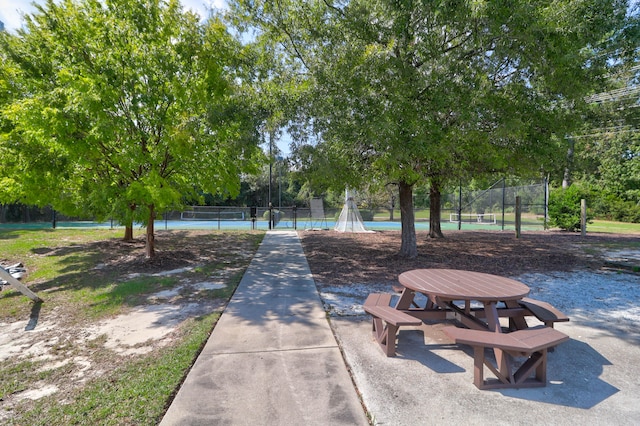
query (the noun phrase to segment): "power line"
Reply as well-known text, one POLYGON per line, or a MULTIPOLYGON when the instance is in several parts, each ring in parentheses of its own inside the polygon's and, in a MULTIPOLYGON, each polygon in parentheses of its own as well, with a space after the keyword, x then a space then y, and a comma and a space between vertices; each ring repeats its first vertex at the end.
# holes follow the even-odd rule
MULTIPOLYGON (((630 128, 631 129, 620 130, 604 131, 598 132, 582 135, 573 135, 569 137, 575 139, 591 138, 607 136, 611 137, 614 136, 630 134, 634 134, 638 132, 638 129, 630 128)), ((599 130, 598 128, 593 130, 599 130)))
POLYGON ((620 101, 633 95, 640 94, 640 86, 635 86, 633 87, 626 87, 596 94, 585 97, 585 101, 588 103, 598 103, 620 101))

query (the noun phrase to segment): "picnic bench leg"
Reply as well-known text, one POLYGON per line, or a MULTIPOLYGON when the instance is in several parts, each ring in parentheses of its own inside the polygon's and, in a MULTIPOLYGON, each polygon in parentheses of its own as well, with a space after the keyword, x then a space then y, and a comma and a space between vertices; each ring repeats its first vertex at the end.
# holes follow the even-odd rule
MULTIPOLYGON (((485 348, 481 346, 474 346, 474 385, 480 389, 515 388, 523 386, 528 387, 541 387, 546 385, 547 377, 547 349, 532 353, 525 363, 514 372, 510 370, 506 373, 493 365, 485 356, 485 348), (484 380, 484 366, 488 367, 497 379, 484 380), (535 377, 530 378, 533 372, 535 377)), ((504 353, 504 357, 508 359, 508 365, 511 366, 511 357, 508 353, 504 353)))
MULTIPOLYGON (((511 371, 506 375, 486 359, 485 347, 481 346, 474 346, 474 385, 480 389, 485 389, 507 387, 513 383, 511 371), (497 379, 493 379, 490 381, 485 381, 484 376, 484 367, 486 366, 494 374, 497 379)), ((506 353, 504 357, 509 357, 506 353)))
POLYGON ((544 386, 546 383, 546 353, 542 353, 545 351, 533 352, 529 358, 514 374, 514 384, 520 384, 526 382, 527 380, 535 370, 535 381, 529 381, 528 386, 544 386))
MULTIPOLYGON (((540 352, 542 358, 536 368, 535 376, 537 381, 541 382, 541 383, 546 385, 547 377, 546 372, 547 374, 547 355, 548 351, 554 349, 552 348, 548 349, 544 349, 540 352)), ((533 359, 533 354, 532 357, 533 359)))
POLYGON ((396 335, 399 327, 389 324, 387 324, 383 348, 385 353, 387 357, 391 357, 395 356, 396 352, 396 335))
POLYGON ((374 317, 372 321, 373 330, 373 335, 387 357, 391 357, 395 356, 395 340, 398 327, 391 324, 385 324, 382 319, 374 317))
POLYGON ((484 347, 476 346, 472 349, 474 349, 474 384, 478 389, 482 389, 484 386, 484 358, 485 356, 484 351, 484 347))

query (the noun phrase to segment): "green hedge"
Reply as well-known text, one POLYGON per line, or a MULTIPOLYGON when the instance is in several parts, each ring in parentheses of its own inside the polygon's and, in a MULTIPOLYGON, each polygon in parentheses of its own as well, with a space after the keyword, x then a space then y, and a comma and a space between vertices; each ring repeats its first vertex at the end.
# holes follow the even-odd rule
MULTIPOLYGON (((573 185, 566 189, 555 189, 550 192, 549 203, 549 222, 552 227, 557 227, 561 229, 573 232, 581 229, 581 199, 589 199, 589 192, 576 185, 573 185)), ((589 215, 586 220, 590 220, 589 215)))

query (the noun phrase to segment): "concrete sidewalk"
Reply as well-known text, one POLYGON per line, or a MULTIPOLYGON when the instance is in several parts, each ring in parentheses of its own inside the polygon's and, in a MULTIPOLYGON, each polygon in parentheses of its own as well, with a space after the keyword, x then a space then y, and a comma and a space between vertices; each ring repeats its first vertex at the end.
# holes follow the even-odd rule
POLYGON ((162 421, 160 425, 207 425, 218 424, 241 425, 275 424, 334 425, 365 425, 369 424, 327 319, 299 240, 296 232, 269 232, 266 236, 208 341, 162 421))

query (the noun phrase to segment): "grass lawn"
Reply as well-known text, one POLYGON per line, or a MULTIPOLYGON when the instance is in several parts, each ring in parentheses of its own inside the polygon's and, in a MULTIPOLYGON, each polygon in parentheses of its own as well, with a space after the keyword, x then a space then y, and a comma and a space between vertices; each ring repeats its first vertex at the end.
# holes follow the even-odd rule
POLYGON ((45 301, 38 305, 6 285, 0 293, 0 326, 4 334, 0 338, 0 425, 59 425, 76 424, 117 425, 157 425, 172 398, 210 334, 225 305, 233 293, 264 236, 264 232, 157 231, 156 240, 158 256, 153 260, 143 259, 144 242, 141 237, 130 243, 121 242, 122 232, 105 229, 66 229, 62 230, 0 230, 0 262, 6 265, 22 261, 28 273, 22 282, 45 301), (186 305, 193 309, 163 335, 154 335, 157 331, 150 328, 149 335, 127 346, 112 337, 105 326, 116 320, 133 318, 140 313, 159 312, 181 313, 186 305), (214 287, 196 287, 201 282, 218 284, 214 287), (164 299, 158 295, 172 294, 164 299))
POLYGON ((588 223, 586 228, 588 233, 589 232, 618 233, 623 234, 640 234, 640 223, 627 223, 610 221, 598 220, 593 220, 592 223, 588 223))
MULTIPOLYGON (((626 234, 640 234, 640 223, 629 223, 601 220, 594 220, 587 225, 587 232, 626 234)), ((532 215, 522 215, 523 227, 528 225, 534 227, 542 227, 543 223, 540 217, 532 215)), ((428 221, 429 217, 429 209, 421 209, 415 211, 415 217, 416 221, 428 221)), ((379 211, 374 215, 374 220, 379 221, 389 221, 389 211, 379 211)), ((515 221, 515 213, 506 213, 504 218, 506 226, 512 228, 515 221)), ((395 222, 400 220, 400 211, 396 209, 394 213, 395 222)), ((443 224, 447 223, 449 218, 448 214, 442 216, 441 220, 443 224)), ((499 225, 502 218, 501 214, 495 214, 499 225)))

